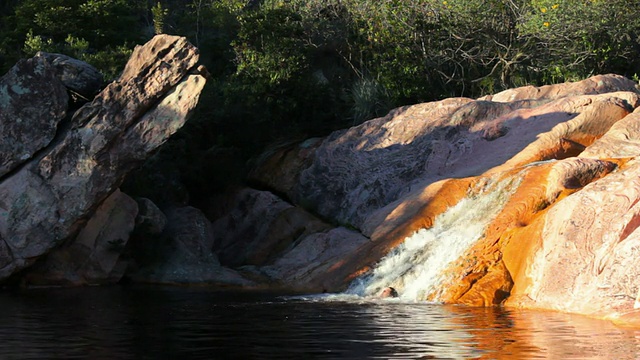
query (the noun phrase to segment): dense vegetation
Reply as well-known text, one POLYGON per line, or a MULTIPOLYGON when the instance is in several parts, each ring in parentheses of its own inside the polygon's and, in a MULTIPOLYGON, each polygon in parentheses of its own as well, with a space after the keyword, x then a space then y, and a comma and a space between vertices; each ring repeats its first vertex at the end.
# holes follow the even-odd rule
POLYGON ((66 53, 91 63, 103 71, 110 80, 116 77, 134 46, 161 32, 186 36, 201 49, 202 60, 212 75, 194 119, 126 186, 159 202, 161 197, 183 202, 187 195, 205 202, 209 195, 242 178, 247 161, 269 145, 320 135, 384 114, 393 107, 453 96, 474 97, 525 84, 544 84, 584 78, 592 74, 612 72, 635 78, 640 72, 640 2, 623 0, 243 0, 4 0, 0 5, 0 69, 3 73, 20 58, 31 56, 38 50, 66 53), (164 189, 162 195, 147 192, 150 182, 164 189), (172 182, 170 195, 162 185, 172 182))

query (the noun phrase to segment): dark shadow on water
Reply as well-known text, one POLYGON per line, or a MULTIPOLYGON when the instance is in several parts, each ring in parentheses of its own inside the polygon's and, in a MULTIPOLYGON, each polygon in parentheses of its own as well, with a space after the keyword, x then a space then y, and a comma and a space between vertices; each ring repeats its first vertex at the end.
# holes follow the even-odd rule
POLYGON ((634 358, 639 354, 637 332, 619 329, 608 323, 575 316, 551 313, 513 311, 496 308, 475 308, 392 301, 344 300, 323 301, 320 297, 288 297, 261 292, 239 293, 215 291, 207 288, 187 288, 140 286, 130 287, 111 287, 63 289, 39 289, 0 293, 0 359, 80 358, 103 359, 247 359, 289 358, 321 359, 368 358, 502 359, 555 358, 569 359, 634 358))

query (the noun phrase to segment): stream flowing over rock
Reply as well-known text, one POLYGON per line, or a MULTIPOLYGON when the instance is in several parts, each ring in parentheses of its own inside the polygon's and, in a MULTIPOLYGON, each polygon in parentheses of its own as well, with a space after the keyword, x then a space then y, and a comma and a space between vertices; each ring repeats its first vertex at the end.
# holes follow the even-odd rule
MULTIPOLYGON (((269 207, 241 199, 217 224, 227 229, 240 229, 252 224, 251 246, 233 256, 234 265, 295 291, 344 291, 365 296, 376 296, 385 286, 394 286, 404 299, 486 306, 500 305, 571 312, 622 322, 640 324, 634 306, 640 285, 640 242, 638 214, 640 135, 640 94, 636 83, 619 75, 600 75, 578 82, 538 87, 528 86, 477 99, 454 98, 399 108, 384 116, 322 138, 269 150, 251 172, 252 182, 285 198, 287 203, 269 207), (300 222, 283 229, 280 214, 301 207, 328 226, 309 233, 300 222), (283 243, 267 240, 279 237, 268 230, 278 222, 279 232, 298 236, 283 243), (274 244, 258 262, 251 254, 258 244, 274 244)), ((221 254, 246 241, 245 232, 228 231, 216 250, 221 254)), ((261 194, 273 204, 279 204, 274 195, 261 194)), ((249 190, 237 194, 239 200, 249 190)))
POLYGON ((197 64, 199 52, 183 38, 161 35, 136 48, 120 78, 98 92, 103 78, 89 65, 61 55, 41 53, 17 64, 0 81, 0 281, 34 285, 79 285, 112 283, 123 279, 144 283, 199 284, 305 292, 344 292, 369 298, 390 285, 398 290, 400 300, 557 310, 608 319, 623 324, 640 326, 640 132, 640 92, 635 82, 618 75, 599 75, 577 82, 538 87, 526 86, 477 99, 452 98, 393 109, 387 115, 328 135, 267 150, 255 163, 246 186, 223 194, 208 218, 204 211, 183 205, 161 209, 148 199, 133 199, 118 190, 127 173, 137 167, 183 125, 195 107, 206 80, 197 64))

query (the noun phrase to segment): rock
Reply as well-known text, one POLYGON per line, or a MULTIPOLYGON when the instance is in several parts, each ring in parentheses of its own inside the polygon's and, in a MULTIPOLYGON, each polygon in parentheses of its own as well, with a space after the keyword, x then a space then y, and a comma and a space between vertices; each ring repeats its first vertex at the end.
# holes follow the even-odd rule
POLYGON ((304 169, 311 165, 312 159, 316 149, 322 142, 322 138, 310 138, 298 144, 288 144, 266 151, 257 162, 258 163, 250 172, 248 176, 250 181, 285 195, 291 198, 295 197, 294 189, 299 180, 299 176, 304 169))
POLYGON ((260 268, 260 272, 281 283, 286 288, 298 291, 318 292, 333 291, 344 286, 344 279, 332 275, 345 264, 344 260, 354 253, 363 245, 370 241, 356 231, 338 227, 322 233, 315 233, 307 236, 302 239, 271 264, 260 268))
POLYGON ((0 144, 0 178, 21 164, 29 160, 53 140, 59 123, 65 118, 68 104, 68 96, 64 85, 57 79, 54 71, 43 56, 37 55, 30 59, 20 61, 0 79, 0 133, 2 137, 0 144))
MULTIPOLYGON (((295 203, 333 222, 360 229, 365 235, 375 238, 379 227, 388 225, 380 220, 388 217, 394 208, 424 192, 427 187, 447 178, 460 178, 480 175, 488 171, 498 172, 538 161, 574 156, 606 132, 613 123, 627 115, 640 101, 638 94, 631 92, 617 92, 608 94, 574 96, 541 103, 523 101, 507 104, 456 98, 398 109, 383 118, 371 120, 351 129, 333 133, 316 148, 310 165, 302 170, 290 197, 295 203)), ((271 172, 264 168, 263 173, 271 172)))
POLYGON ((640 273, 637 257, 640 247, 640 234, 638 230, 640 215, 640 176, 640 163, 634 159, 621 170, 588 185, 583 189, 558 203, 539 219, 538 231, 532 234, 526 262, 516 273, 518 277, 510 299, 506 302, 510 306, 559 310, 614 320, 634 312, 634 304, 638 289, 637 279, 640 273))
MULTIPOLYGON (((332 223, 349 225, 352 231, 341 227, 302 236, 268 264, 254 267, 254 271, 277 281, 280 286, 299 291, 343 291, 356 279, 360 282, 372 277, 378 262, 411 235, 434 228, 442 230, 433 240, 444 250, 453 252, 458 236, 437 227, 450 222, 464 235, 467 219, 449 211, 469 206, 471 200, 481 203, 493 183, 509 184, 492 195, 497 200, 478 216, 485 222, 477 233, 477 239, 461 247, 458 255, 438 269, 438 286, 405 291, 405 278, 376 287, 376 296, 383 287, 394 285, 403 296, 416 295, 416 299, 485 306, 499 305, 573 312, 638 326, 640 319, 637 302, 639 289, 634 279, 640 275, 636 254, 640 251, 640 207, 640 163, 637 158, 640 154, 639 95, 635 82, 616 75, 602 75, 576 83, 515 89, 478 100, 457 98, 400 108, 383 117, 337 132, 307 148, 299 145, 284 147, 264 158, 253 174, 255 180, 332 223)), ((426 268, 437 265, 430 245, 425 245, 422 254, 410 257, 409 267, 426 268)), ((248 203, 248 207, 266 207, 248 203)))
POLYGON ((329 225, 324 223, 299 207, 295 207, 269 192, 247 189, 243 189, 237 195, 232 209, 227 215, 219 219, 214 223, 215 243, 214 248, 221 262, 225 265, 235 267, 245 265, 254 265, 258 266, 267 264, 293 243, 307 235, 329 229, 329 225))
POLYGON ((58 140, 53 142, 38 156, 0 181, 0 280, 30 265, 39 257, 76 235, 83 227, 90 214, 119 186, 127 172, 136 167, 184 123, 195 106, 205 81, 203 77, 190 73, 198 61, 197 50, 183 38, 161 35, 135 50, 120 79, 108 85, 95 99, 78 110, 72 118, 70 128, 61 130, 58 140))
POLYGON ((250 286, 254 284, 235 271, 221 266, 212 249, 214 239, 212 225, 201 211, 192 207, 183 207, 169 210, 167 214, 167 225, 162 235, 154 240, 147 239, 141 243, 138 238, 137 243, 132 244, 134 248, 133 256, 138 264, 138 268, 129 271, 127 275, 132 281, 171 284, 189 284, 204 283, 225 286, 250 286))
POLYGON ((546 99, 551 100, 578 95, 611 93, 609 92, 623 91, 638 92, 638 86, 636 82, 622 76, 614 74, 608 74, 606 75, 597 75, 581 81, 563 83, 538 87, 528 86, 513 89, 509 89, 493 95, 489 95, 481 98, 478 100, 488 100, 496 102, 509 102, 528 99, 546 99))
POLYGON ((75 238, 49 253, 23 276, 23 283, 38 285, 81 285, 114 283, 120 280, 125 270, 124 266, 117 266, 121 256, 127 244, 130 234, 134 228, 138 207, 135 201, 117 189, 98 207, 93 215, 75 238))
POLYGON ((49 64, 55 75, 64 85, 68 89, 86 101, 90 100, 98 93, 102 86, 103 80, 102 74, 94 67, 87 63, 62 54, 49 53, 43 52, 38 52, 35 57, 43 57, 49 64))
POLYGON ((612 125, 609 131, 578 155, 586 158, 632 158, 640 155, 640 108, 636 108, 633 113, 612 125))
POLYGON ((144 198, 137 198, 136 200, 139 210, 136 219, 136 231, 145 235, 146 236, 160 235, 165 228, 167 221, 167 219, 165 215, 151 200, 144 198))

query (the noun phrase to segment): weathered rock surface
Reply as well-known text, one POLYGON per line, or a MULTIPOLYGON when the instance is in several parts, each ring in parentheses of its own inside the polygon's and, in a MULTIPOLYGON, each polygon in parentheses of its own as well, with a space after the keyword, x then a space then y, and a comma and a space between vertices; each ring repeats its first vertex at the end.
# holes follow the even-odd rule
POLYGON ((489 95, 479 99, 484 100, 488 100, 496 102, 509 102, 526 99, 547 99, 552 100, 576 95, 595 94, 600 94, 618 91, 625 91, 636 92, 639 86, 633 81, 622 76, 613 74, 597 75, 581 81, 563 83, 538 87, 532 86, 526 86, 514 89, 509 89, 493 95, 489 95))
POLYGON ((255 270, 294 288, 335 291, 344 290, 353 278, 368 271, 409 235, 434 226, 439 216, 470 196, 483 196, 471 191, 484 183, 504 181, 518 185, 503 191, 504 207, 492 215, 479 238, 456 259, 440 270, 446 280, 430 293, 421 292, 421 299, 486 306, 497 304, 571 312, 640 325, 640 311, 634 307, 639 291, 637 257, 640 245, 638 213, 640 136, 640 98, 635 82, 616 75, 599 75, 581 82, 514 89, 477 100, 457 98, 396 109, 388 115, 347 130, 336 132, 313 146, 288 147, 272 154, 253 173, 253 179, 334 224, 348 224, 367 237, 348 236, 338 228, 306 237, 269 264, 255 270), (330 244, 336 232, 344 249, 326 264, 322 244, 330 244))
POLYGON ((133 281, 153 283, 174 284, 208 283, 223 286, 250 286, 254 284, 235 271, 221 266, 212 249, 214 238, 212 225, 201 211, 192 207, 173 208, 167 212, 167 225, 162 235, 155 239, 134 239, 132 256, 136 262, 136 268, 131 270, 128 275, 133 281))
POLYGON ((271 264, 260 268, 260 272, 281 283, 287 288, 292 288, 301 291, 323 292, 341 285, 343 279, 326 276, 331 274, 336 267, 340 267, 345 260, 359 248, 370 240, 355 231, 339 227, 325 232, 311 234, 301 239, 299 243, 287 251, 271 264))
POLYGON ((103 82, 103 76, 96 68, 87 63, 62 54, 49 53, 43 52, 38 52, 35 57, 43 57, 49 64, 55 75, 64 85, 64 86, 75 94, 80 96, 86 100, 92 99, 99 91, 103 82))
MULTIPOLYGON (((57 246, 68 242, 77 235, 98 206, 118 187, 126 173, 139 164, 183 124, 195 106, 205 81, 204 77, 193 72, 198 60, 198 50, 182 38, 163 35, 155 37, 147 44, 136 48, 120 79, 110 84, 92 101, 81 108, 74 114, 69 127, 59 128, 58 138, 18 169, 0 178, 0 280, 34 263, 38 258, 57 246)), ((31 123, 43 120, 42 113, 29 114, 31 123)), ((31 61, 46 67, 47 62, 36 59, 31 61)), ((28 140, 20 138, 12 141, 24 142, 28 140)))
POLYGON ((215 241, 214 248, 222 263, 229 266, 255 265, 259 266, 267 264, 288 247, 310 234, 328 230, 331 226, 321 221, 301 208, 293 206, 268 192, 247 189, 243 189, 236 196, 235 204, 228 215, 218 220, 214 224, 215 241))
POLYGON ((116 190, 102 203, 74 239, 49 253, 23 276, 23 284, 32 285, 80 285, 114 283, 120 280, 126 269, 126 263, 121 262, 121 255, 127 244, 130 234, 134 229, 138 206, 136 202, 125 194, 116 190))
POLYGON ((24 162, 31 159, 35 153, 47 146, 54 138, 59 123, 66 117, 68 101, 67 90, 63 84, 56 76, 55 71, 43 56, 37 55, 30 59, 22 60, 0 79, 0 133, 2 137, 0 144, 0 176, 3 176, 24 162))
MULTIPOLYGON (((276 186, 275 190, 288 194, 293 201, 334 222, 359 228, 365 235, 374 237, 381 218, 387 216, 392 209, 382 209, 390 204, 417 196, 429 185, 443 179, 476 176, 492 169, 496 171, 523 165, 534 161, 575 156, 598 137, 603 135, 613 123, 628 114, 639 102, 638 93, 618 92, 598 95, 585 95, 563 98, 546 103, 519 101, 512 103, 498 103, 459 98, 412 106, 395 110, 385 117, 369 121, 359 126, 332 134, 318 146, 308 167, 301 170, 295 187, 276 186)), ((266 174, 273 173, 269 167, 255 173, 266 174)), ((276 181, 264 179, 263 183, 272 184, 276 181)))

